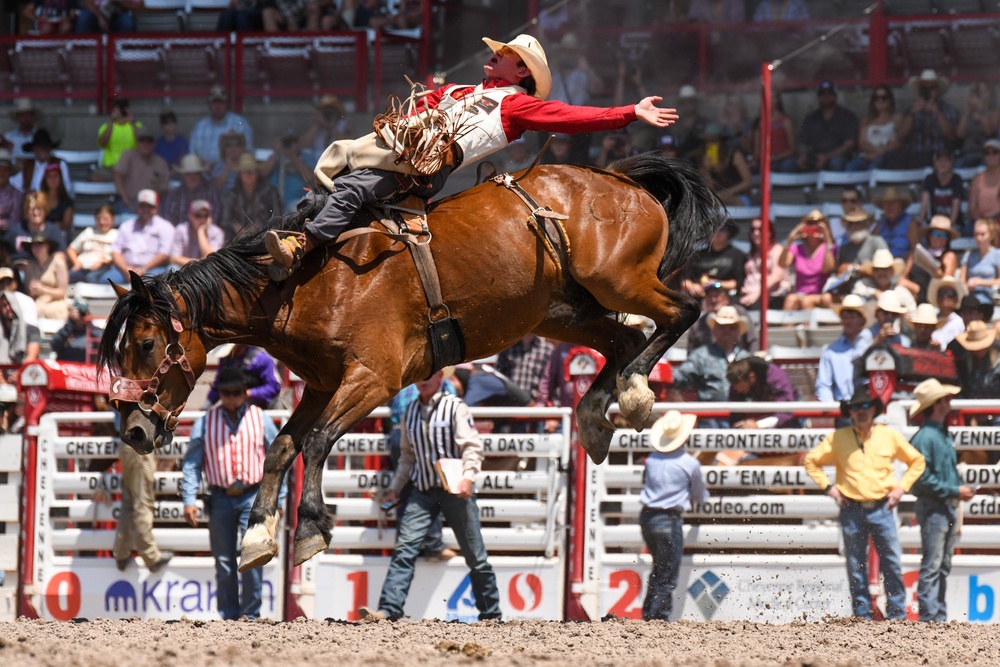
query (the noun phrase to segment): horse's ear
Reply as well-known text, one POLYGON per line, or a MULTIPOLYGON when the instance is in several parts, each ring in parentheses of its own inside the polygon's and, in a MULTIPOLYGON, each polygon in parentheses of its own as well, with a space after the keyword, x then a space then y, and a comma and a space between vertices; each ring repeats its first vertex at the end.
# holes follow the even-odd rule
POLYGON ((139 275, 133 271, 129 271, 132 290, 139 296, 150 301, 150 297, 148 289, 139 275))
POLYGON ((118 299, 123 298, 128 292, 128 290, 122 286, 109 279, 109 283, 110 283, 118 299))

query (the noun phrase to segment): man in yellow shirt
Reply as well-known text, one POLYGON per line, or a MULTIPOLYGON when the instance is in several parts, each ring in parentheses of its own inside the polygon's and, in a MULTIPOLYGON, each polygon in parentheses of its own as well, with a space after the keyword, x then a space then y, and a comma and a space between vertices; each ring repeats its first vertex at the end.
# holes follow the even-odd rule
POLYGON ((880 399, 871 397, 867 388, 859 387, 849 401, 842 402, 841 412, 851 420, 851 425, 838 429, 807 454, 804 463, 807 473, 839 506, 847 571, 854 616, 872 620, 872 608, 868 582, 867 543, 870 536, 878 553, 887 599, 887 619, 906 619, 905 589, 902 579, 901 554, 893 508, 925 470, 925 459, 899 432, 888 426, 874 424, 874 419, 885 407, 880 399), (893 470, 893 459, 898 459, 907 465, 907 471, 897 485, 893 470), (832 483, 820 466, 833 464, 836 468, 836 482, 832 483))

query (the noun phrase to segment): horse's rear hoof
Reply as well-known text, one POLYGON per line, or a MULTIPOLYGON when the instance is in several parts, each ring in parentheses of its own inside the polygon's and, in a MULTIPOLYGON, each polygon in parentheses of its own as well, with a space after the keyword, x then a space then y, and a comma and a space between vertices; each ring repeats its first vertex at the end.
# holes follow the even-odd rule
POLYGON ((300 565, 317 554, 326 550, 329 544, 322 535, 314 535, 296 541, 294 547, 294 566, 300 565))
POLYGON ((265 565, 277 554, 278 550, 277 543, 273 540, 267 540, 263 542, 252 544, 245 544, 242 546, 239 567, 239 572, 244 572, 265 565))
POLYGON ((579 423, 580 443, 592 461, 596 464, 601 464, 606 460, 610 449, 610 444, 615 432, 613 425, 605 419, 604 422, 595 425, 579 423))

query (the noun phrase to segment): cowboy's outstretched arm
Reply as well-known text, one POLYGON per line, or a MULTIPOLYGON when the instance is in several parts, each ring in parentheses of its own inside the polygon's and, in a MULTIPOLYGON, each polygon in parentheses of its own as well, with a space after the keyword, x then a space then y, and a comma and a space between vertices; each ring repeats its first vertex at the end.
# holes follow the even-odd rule
POLYGON ((664 128, 676 122, 680 118, 675 109, 671 108, 660 108, 654 105, 662 100, 662 97, 656 96, 651 96, 645 98, 635 105, 635 112, 638 119, 647 124, 652 126, 664 128))

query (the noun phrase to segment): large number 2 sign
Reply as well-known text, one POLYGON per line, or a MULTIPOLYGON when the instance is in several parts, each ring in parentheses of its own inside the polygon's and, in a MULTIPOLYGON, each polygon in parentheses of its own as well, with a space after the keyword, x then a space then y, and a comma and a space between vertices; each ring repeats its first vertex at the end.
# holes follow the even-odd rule
POLYGON ((613 590, 620 588, 621 584, 625 583, 625 589, 615 604, 607 612, 620 618, 641 619, 641 605, 635 606, 642 591, 642 580, 640 574, 633 570, 616 570, 609 575, 609 588, 613 590))
POLYGON ((353 588, 353 603, 347 614, 347 621, 359 621, 360 617, 358 610, 362 607, 368 606, 368 571, 355 571, 347 574, 346 578, 353 588))

